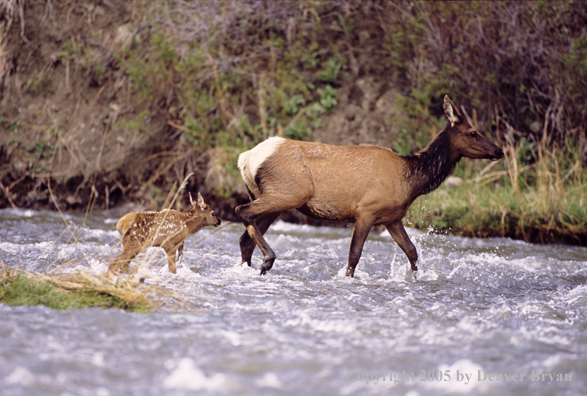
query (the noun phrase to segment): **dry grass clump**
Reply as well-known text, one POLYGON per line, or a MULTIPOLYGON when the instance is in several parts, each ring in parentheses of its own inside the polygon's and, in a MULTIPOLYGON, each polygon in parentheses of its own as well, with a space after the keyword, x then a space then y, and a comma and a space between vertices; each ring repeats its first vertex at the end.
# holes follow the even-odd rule
POLYGON ((180 298, 172 291, 163 287, 145 284, 142 277, 138 282, 132 278, 117 277, 113 278, 104 274, 93 274, 81 271, 73 272, 59 272, 55 270, 48 273, 33 273, 19 269, 10 268, 4 265, 0 269, 0 303, 12 305, 45 305, 53 309, 88 308, 92 307, 109 308, 116 308, 134 312, 149 312, 155 309, 187 309, 187 303, 180 298))

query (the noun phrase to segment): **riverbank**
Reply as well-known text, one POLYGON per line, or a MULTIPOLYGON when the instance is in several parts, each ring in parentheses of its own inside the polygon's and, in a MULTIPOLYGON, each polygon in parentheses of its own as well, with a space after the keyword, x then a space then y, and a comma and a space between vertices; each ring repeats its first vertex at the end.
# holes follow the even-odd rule
POLYGON ((508 237, 536 243, 561 243, 587 246, 587 178, 576 149, 541 148, 539 161, 526 165, 519 160, 523 155, 523 147, 509 147, 505 149, 506 156, 500 163, 478 164, 463 161, 455 173, 464 178, 451 181, 427 196, 420 197, 412 206, 406 218, 406 223, 416 228, 436 232, 476 237, 508 237))
MULTIPOLYGON (((107 210, 113 208, 162 209, 187 174, 193 173, 186 190, 201 193, 223 219, 238 221, 233 209, 249 199, 235 163, 239 154, 272 135, 335 144, 377 144, 407 155, 422 149, 447 122, 442 113, 442 97, 448 93, 474 126, 516 158, 516 162, 503 161, 484 171, 486 164, 464 160, 455 173, 464 183, 454 190, 439 190, 418 200, 406 220, 418 228, 476 236, 507 236, 528 241, 586 244, 587 222, 583 207, 586 183, 587 141, 583 111, 587 90, 585 83, 587 43, 576 15, 587 15, 582 3, 560 1, 555 8, 543 2, 392 2, 384 4, 343 0, 318 2, 206 1, 128 1, 52 3, 43 0, 11 1, 0 4, 0 186, 0 206, 81 212, 107 210)), ((189 208, 187 193, 174 204, 175 210, 189 208)), ((289 212, 287 220, 321 224, 289 212)))

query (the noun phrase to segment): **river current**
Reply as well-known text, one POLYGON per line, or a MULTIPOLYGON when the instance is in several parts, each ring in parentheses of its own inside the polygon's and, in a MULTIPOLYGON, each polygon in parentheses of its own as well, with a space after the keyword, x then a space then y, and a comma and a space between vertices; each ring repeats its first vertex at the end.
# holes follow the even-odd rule
MULTIPOLYGON (((535 245, 503 238, 475 239, 430 234, 407 230, 419 252, 420 278, 413 281, 406 257, 385 231, 372 230, 353 280, 344 276, 352 228, 315 227, 276 222, 265 236, 277 255, 274 267, 266 276, 258 275, 262 257, 257 249, 252 262, 257 269, 241 266, 238 239, 245 227, 225 222, 220 228, 205 228, 186 241, 183 259, 176 274, 169 274, 162 248, 147 248, 130 266, 139 270, 134 276, 169 289, 189 304, 189 309, 166 308, 147 314, 94 308, 57 311, 42 306, 16 307, 0 304, 0 395, 12 396, 51 395, 341 395, 584 395, 587 388, 587 248, 558 245, 535 245)), ((120 251, 119 235, 114 228, 120 212, 60 216, 58 212, 0 209, 0 261, 5 266, 36 272, 52 270, 105 273, 109 260, 120 251)))

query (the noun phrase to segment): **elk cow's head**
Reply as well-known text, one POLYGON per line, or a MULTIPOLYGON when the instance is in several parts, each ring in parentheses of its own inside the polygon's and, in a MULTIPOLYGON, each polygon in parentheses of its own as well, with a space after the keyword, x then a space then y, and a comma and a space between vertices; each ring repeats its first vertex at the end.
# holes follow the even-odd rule
POLYGON ((451 137, 452 149, 460 156, 475 159, 483 159, 498 160, 504 157, 503 150, 493 143, 473 127, 469 122, 465 121, 460 112, 448 96, 445 96, 443 105, 445 114, 448 119, 450 124, 450 128, 446 128, 450 131, 451 137))

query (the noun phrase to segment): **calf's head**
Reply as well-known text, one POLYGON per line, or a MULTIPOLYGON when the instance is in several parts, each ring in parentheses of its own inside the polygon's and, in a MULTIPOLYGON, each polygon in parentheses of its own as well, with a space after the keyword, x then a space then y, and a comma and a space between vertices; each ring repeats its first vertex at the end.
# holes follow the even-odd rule
POLYGON ((213 209, 208 205, 204 202, 203 198, 198 191, 197 199, 196 203, 192 198, 191 193, 189 195, 190 201, 192 205, 192 209, 188 212, 189 214, 189 219, 197 219, 202 222, 203 226, 218 226, 221 224, 221 220, 217 217, 213 209))

